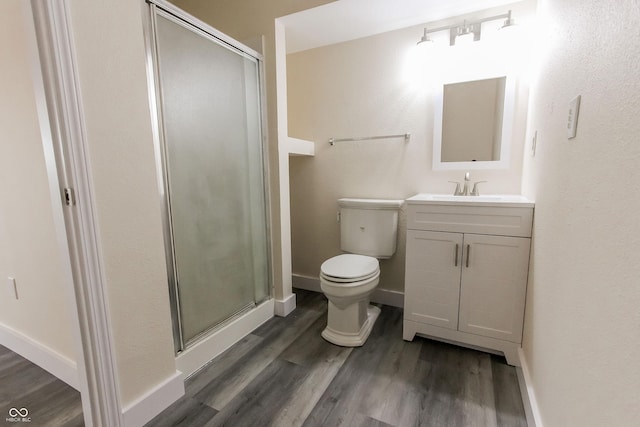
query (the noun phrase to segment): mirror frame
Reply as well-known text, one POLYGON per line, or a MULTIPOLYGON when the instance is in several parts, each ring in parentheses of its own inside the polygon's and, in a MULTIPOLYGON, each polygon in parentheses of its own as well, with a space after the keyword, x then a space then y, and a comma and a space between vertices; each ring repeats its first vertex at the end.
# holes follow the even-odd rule
POLYGON ((493 73, 485 75, 480 75, 476 73, 468 79, 460 78, 442 81, 435 91, 434 98, 433 154, 432 165, 433 170, 462 170, 495 169, 508 169, 510 162, 510 155, 515 112, 516 80, 514 76, 507 73, 493 73), (459 162, 441 162, 442 127, 444 100, 444 85, 497 78, 501 78, 505 76, 505 91, 503 115, 500 160, 493 161, 459 162))

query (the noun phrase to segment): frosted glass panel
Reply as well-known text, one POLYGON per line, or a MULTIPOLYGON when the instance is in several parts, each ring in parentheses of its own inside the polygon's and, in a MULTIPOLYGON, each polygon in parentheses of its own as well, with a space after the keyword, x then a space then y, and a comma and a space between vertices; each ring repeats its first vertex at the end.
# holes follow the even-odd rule
POLYGON ((268 291, 267 245, 264 196, 258 65, 257 61, 172 20, 158 16, 156 40, 165 144, 165 157, 179 303, 183 340, 187 342, 246 307, 266 298, 268 291))

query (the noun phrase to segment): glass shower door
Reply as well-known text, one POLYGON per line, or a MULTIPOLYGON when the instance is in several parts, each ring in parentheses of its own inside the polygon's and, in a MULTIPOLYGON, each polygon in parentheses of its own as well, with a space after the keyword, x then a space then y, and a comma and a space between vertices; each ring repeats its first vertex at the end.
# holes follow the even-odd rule
POLYGON ((263 180, 264 170, 262 147, 259 63, 257 59, 156 8, 155 27, 156 70, 162 133, 164 173, 171 243, 175 304, 174 315, 178 317, 179 351, 212 328, 267 297, 269 282, 265 189, 263 180))

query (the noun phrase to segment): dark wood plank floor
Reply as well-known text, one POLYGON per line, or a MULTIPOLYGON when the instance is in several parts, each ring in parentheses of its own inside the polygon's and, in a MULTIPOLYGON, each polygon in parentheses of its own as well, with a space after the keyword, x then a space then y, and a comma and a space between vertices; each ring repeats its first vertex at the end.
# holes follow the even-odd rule
POLYGON ((413 342, 402 341, 402 309, 385 306, 366 344, 360 348, 346 348, 335 346, 323 340, 320 334, 326 323, 326 300, 322 294, 297 289, 297 309, 286 318, 274 318, 246 337, 186 381, 186 395, 150 422, 147 426, 324 426, 527 426, 515 370, 501 357, 417 337, 413 342))
POLYGON ((19 355, 0 345, 0 425, 61 426, 69 427, 84 426, 81 397, 79 392, 54 376, 19 355), (11 408, 21 409, 26 408, 28 412, 29 423, 7 421, 11 408))

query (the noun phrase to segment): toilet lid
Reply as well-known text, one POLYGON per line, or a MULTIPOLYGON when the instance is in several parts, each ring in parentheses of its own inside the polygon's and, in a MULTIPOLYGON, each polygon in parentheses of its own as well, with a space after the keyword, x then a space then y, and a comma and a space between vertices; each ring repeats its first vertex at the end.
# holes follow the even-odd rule
POLYGON ((321 266, 321 272, 323 275, 341 279, 355 279, 374 275, 378 270, 379 266, 378 259, 368 256, 353 254, 343 254, 326 260, 321 266))

